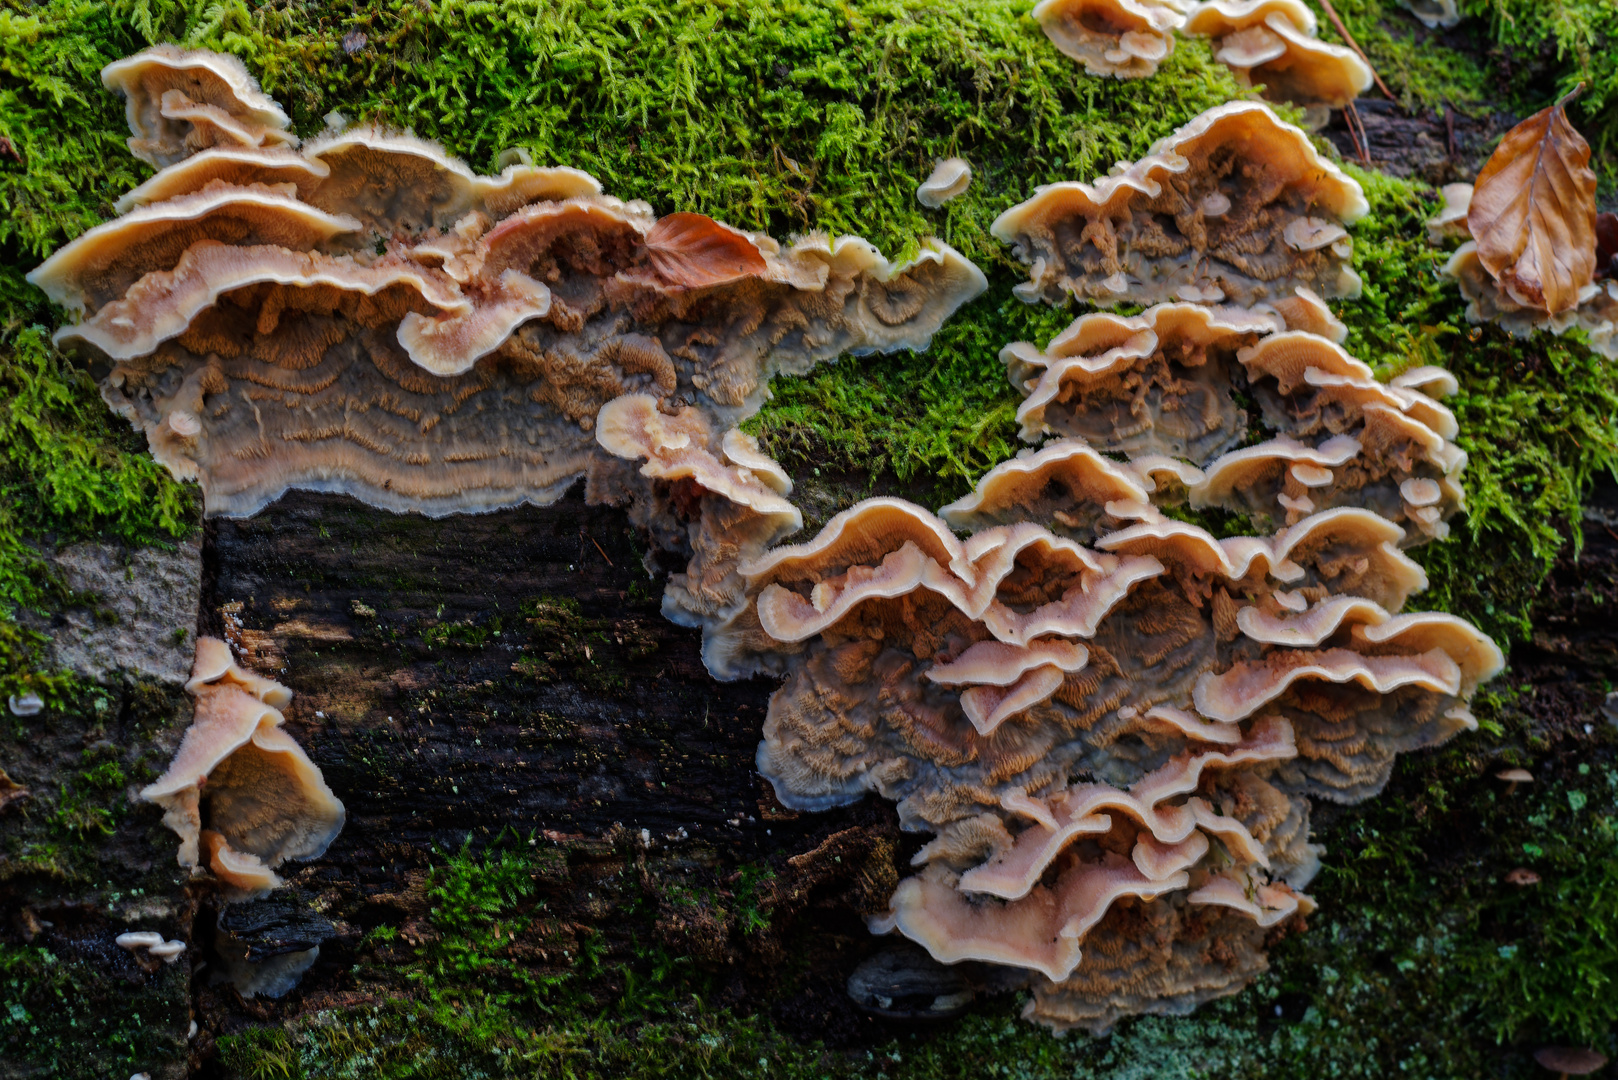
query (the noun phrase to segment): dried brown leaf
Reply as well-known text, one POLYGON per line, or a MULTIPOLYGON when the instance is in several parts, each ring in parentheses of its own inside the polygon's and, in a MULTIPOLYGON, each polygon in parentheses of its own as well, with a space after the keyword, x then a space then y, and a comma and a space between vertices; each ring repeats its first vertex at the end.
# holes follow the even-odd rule
POLYGON ((1590 147, 1564 116, 1570 95, 1510 130, 1477 177, 1467 219, 1481 261, 1506 291, 1520 302, 1555 313, 1576 307, 1581 290, 1592 281, 1595 269, 1596 238, 1595 173, 1589 168, 1590 147))
POLYGON ((663 280, 671 284, 694 288, 706 287, 761 274, 767 269, 764 258, 744 233, 699 214, 675 213, 658 219, 645 238, 651 263, 663 280))

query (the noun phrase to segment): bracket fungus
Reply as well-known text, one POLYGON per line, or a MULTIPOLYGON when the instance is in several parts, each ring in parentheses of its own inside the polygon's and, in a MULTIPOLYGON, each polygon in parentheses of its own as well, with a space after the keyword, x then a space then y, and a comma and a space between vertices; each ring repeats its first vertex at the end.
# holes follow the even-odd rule
POLYGON ((941 518, 895 498, 870 499, 831 519, 815 538, 741 562, 745 605, 709 629, 705 658, 720 678, 779 671, 786 679, 772 699, 756 762, 786 807, 821 811, 873 792, 896 801, 902 827, 933 834, 873 930, 901 932, 946 964, 971 959, 1023 969, 1035 979, 1034 1019, 1102 1030, 1126 1013, 1183 1009, 1238 988, 1263 967, 1264 932, 1312 909, 1302 889, 1320 861, 1308 838, 1308 798, 1355 802, 1379 792, 1398 752, 1436 744, 1475 725, 1465 705, 1478 684, 1503 666, 1499 650, 1475 629, 1447 614, 1395 615, 1426 577, 1399 549, 1402 528, 1358 506, 1319 512, 1273 535, 1217 539, 1195 526, 1163 518, 1149 502, 1148 476, 1069 441, 1004 464, 941 518), (1210 930, 1242 920, 1240 961, 1213 971, 1195 961, 1210 930), (1104 1004, 1122 985, 1150 986, 1153 992, 1104 1004), (1071 535, 1052 533, 1044 521, 1087 523, 1071 535))
POLYGON ((1158 143, 1136 163, 1121 163, 1094 184, 1071 181, 1037 187, 1034 197, 1000 214, 991 229, 1031 270, 1030 280, 1015 289, 1022 300, 1059 302, 1065 294, 1102 305, 1123 302, 1149 304, 1178 299, 1199 303, 1229 302, 1249 307, 1271 299, 1290 299, 1300 285, 1327 299, 1358 296, 1363 285, 1350 265, 1351 243, 1344 228, 1368 213, 1368 204, 1358 184, 1317 153, 1303 131, 1281 121, 1260 102, 1233 102, 1207 110, 1158 143))
POLYGON ((1174 51, 1174 31, 1183 25, 1189 0, 1040 0, 1031 14, 1060 52, 1080 62, 1090 75, 1123 79, 1143 78, 1155 74, 1160 63, 1174 51))
POLYGON ((1610 266, 1610 215, 1597 214, 1595 173, 1590 167, 1591 148, 1566 117, 1565 105, 1582 90, 1583 84, 1571 94, 1519 124, 1506 134, 1472 185, 1456 184, 1444 188, 1445 207, 1428 222, 1429 238, 1436 244, 1448 238, 1465 239, 1442 270, 1457 282, 1468 303, 1466 318, 1473 323, 1493 322, 1522 339, 1538 328, 1560 335, 1575 327, 1586 331, 1590 348, 1607 359, 1618 359, 1618 281, 1606 274, 1610 266))
POLYGON ((1402 0, 1402 5, 1416 18, 1430 29, 1449 28, 1458 24, 1462 17, 1456 0, 1402 0))
POLYGON ((119 203, 124 213, 59 249, 28 278, 80 318, 56 338, 111 366, 101 385, 107 402, 146 434, 155 456, 178 476, 200 481, 209 515, 248 516, 290 488, 345 492, 381 507, 438 515, 554 501, 606 454, 591 433, 601 406, 626 394, 648 393, 670 408, 695 407, 722 431, 757 409, 775 372, 799 373, 842 354, 924 347, 952 311, 987 288, 982 273, 952 248, 929 238, 913 259, 895 265, 858 237, 807 236, 788 246, 693 213, 658 216, 644 203, 613 199, 582 171, 513 162, 495 176, 480 176, 429 141, 368 126, 331 131, 293 150, 294 139, 213 142, 152 127, 153 103, 180 83, 241 122, 285 124, 234 59, 159 47, 108 68, 108 83, 125 90, 138 139, 164 139, 160 172, 119 203))
POLYGON ((1262 85, 1265 99, 1301 105, 1318 113, 1346 106, 1372 85, 1372 70, 1354 50, 1318 40, 1315 15, 1301 0, 1212 0, 1197 5, 1185 18, 1184 33, 1214 39, 1215 58, 1232 68, 1242 86, 1262 85))
POLYGON ((872 931, 905 935, 941 963, 982 962, 1025 971, 1034 991, 1026 1016, 1055 1027, 1104 1031, 1126 1014, 1179 1013, 1239 989, 1265 968, 1265 943, 1314 909, 1305 889, 1321 862, 1309 838, 1310 800, 1357 803, 1383 790, 1398 753, 1432 746, 1477 726, 1467 706, 1479 685, 1504 667, 1500 649, 1474 627, 1447 613, 1399 613, 1428 578, 1403 549, 1442 532, 1462 498, 1456 420, 1436 398, 1457 388, 1447 371, 1417 367, 1384 384, 1342 348, 1343 327, 1308 284, 1295 282, 1251 309, 1162 302, 1135 316, 1085 314, 1042 350, 1021 342, 1002 352, 1011 380, 1028 398, 1019 414, 1025 439, 1055 438, 991 469, 967 496, 933 513, 897 498, 868 499, 831 518, 814 538, 739 558, 725 607, 704 620, 704 658, 717 678, 780 674, 755 761, 784 807, 816 812, 873 794, 895 801, 902 829, 931 834, 872 931), (1251 518, 1261 534, 1220 538, 1161 512, 1176 503, 1225 507, 1251 518), (1246 446, 1256 421, 1271 437, 1246 446))
POLYGON ((164 823, 180 837, 179 864, 191 867, 207 866, 235 898, 260 894, 283 884, 274 869, 285 861, 319 858, 341 830, 346 816, 343 805, 326 784, 319 769, 280 726, 285 720, 278 708, 291 702, 289 689, 237 666, 228 644, 216 638, 199 637, 192 677, 185 687, 196 699, 195 716, 165 774, 141 791, 141 798, 164 808, 164 823))
POLYGON ((917 199, 923 205, 932 209, 936 209, 964 193, 970 185, 972 177, 970 165, 962 158, 954 157, 939 161, 930 175, 917 189, 917 199))
POLYGON ((685 551, 690 559, 685 573, 671 575, 664 592, 663 614, 678 625, 704 625, 732 618, 745 600, 745 586, 737 570, 741 562, 760 556, 770 545, 802 527, 802 515, 786 498, 793 486, 782 469, 759 449, 755 440, 735 428, 716 438, 702 411, 688 406, 669 416, 659 410, 657 399, 647 394, 629 394, 602 407, 595 430, 599 444, 617 458, 646 461, 633 479, 607 467, 591 471, 586 495, 595 503, 628 504, 635 522, 651 531, 665 550, 685 551), (653 522, 654 513, 666 520, 653 522))
MULTIPOLYGON (((1270 527, 1294 524, 1311 514, 1341 506, 1363 506, 1406 528, 1406 544, 1447 535, 1447 519, 1462 507, 1465 453, 1452 441, 1458 430, 1454 416, 1435 396, 1455 391, 1455 379, 1438 368, 1419 368, 1384 384, 1333 340, 1341 326, 1317 296, 1306 291, 1255 311, 1179 303, 1159 304, 1131 318, 1102 313, 1083 315, 1042 349, 1021 341, 1001 350, 1010 380, 1026 397, 1017 414, 1025 441, 1057 436, 1041 453, 986 473, 975 495, 943 509, 941 515, 958 527, 981 519, 1034 483, 1073 486, 1081 473, 1138 477, 1139 491, 1116 485, 1101 504, 1118 521, 1151 492, 1156 502, 1237 510, 1270 527), (1237 394, 1255 402, 1270 440, 1239 448, 1254 420, 1237 402, 1237 394), (1128 467, 1104 460, 1096 451, 1134 455, 1128 467), (1295 322, 1332 334, 1287 328, 1295 322)), ((1027 497, 1013 510, 1071 534, 1079 519, 1052 520, 1054 511, 1027 497)))

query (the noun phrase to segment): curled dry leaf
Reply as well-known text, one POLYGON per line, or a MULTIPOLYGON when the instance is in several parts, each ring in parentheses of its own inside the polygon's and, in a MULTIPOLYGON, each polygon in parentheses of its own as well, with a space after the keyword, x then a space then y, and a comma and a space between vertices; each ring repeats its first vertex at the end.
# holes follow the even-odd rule
POLYGON ((644 238, 653 267, 664 280, 671 284, 694 288, 712 286, 763 273, 767 267, 764 258, 745 234, 703 215, 692 213, 674 213, 659 219, 644 238))
POLYGON ((1481 262, 1517 302, 1556 313, 1578 306, 1581 290, 1594 279, 1596 241, 1595 175, 1589 166, 1591 148, 1566 119, 1565 108, 1571 94, 1510 130, 1477 177, 1467 219, 1481 262))

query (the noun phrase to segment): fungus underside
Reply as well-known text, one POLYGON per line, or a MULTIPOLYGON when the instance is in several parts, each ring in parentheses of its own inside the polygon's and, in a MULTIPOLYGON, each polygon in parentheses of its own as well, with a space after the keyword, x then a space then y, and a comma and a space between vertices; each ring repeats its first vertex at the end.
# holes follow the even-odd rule
MULTIPOLYGON (((1016 449, 1015 398, 995 353, 1009 340, 1045 341, 1077 313, 1021 304, 1009 290, 1023 275, 986 226, 1039 182, 1097 176, 1238 88, 1201 41, 1182 41, 1155 78, 1126 83, 1092 79, 1047 44, 1021 0, 737 0, 713 5, 642 0, 273 6, 52 2, 0 11, 0 450, 0 607, 49 609, 62 603, 32 546, 83 538, 172 543, 198 527, 195 490, 170 481, 98 399, 93 381, 48 345, 59 318, 20 275, 63 241, 111 216, 111 202, 150 174, 126 154, 122 101, 99 86, 99 67, 157 40, 235 52, 310 135, 328 112, 410 126, 486 171, 507 146, 594 173, 612 193, 780 234, 815 228, 866 235, 894 257, 934 230, 986 269, 992 289, 942 330, 930 352, 839 363, 775 385, 776 398, 751 425, 799 480, 810 526, 880 485, 940 506, 1016 449), (935 159, 956 154, 974 163, 972 188, 934 213, 913 200, 935 159), (340 42, 351 29, 367 36, 351 56, 340 42)), ((1601 1035, 1617 1017, 1607 916, 1618 879, 1612 753, 1596 746, 1508 804, 1478 763, 1553 745, 1538 690, 1506 680, 1478 710, 1486 731, 1448 750, 1403 759, 1387 796, 1320 829, 1329 855, 1315 930, 1276 949, 1274 971, 1246 993, 1182 1021, 1146 1018, 1123 1025, 1110 1042, 1061 1039, 1017 1023, 1003 998, 926 1040, 903 1039, 853 1059, 792 1042, 768 1018, 707 1005, 712 979, 650 944, 607 957, 586 939, 555 979, 500 968, 499 920, 536 921, 532 892, 569 854, 545 842, 442 855, 432 883, 438 940, 418 947, 376 940, 400 973, 397 1003, 338 1011, 295 1031, 260 1029, 223 1040, 224 1062, 245 1076, 336 1076, 373 1067, 388 1076, 531 1075, 553 1062, 581 1076, 648 1074, 699 1058, 710 1075, 850 1076, 981 1076, 1016 1062, 1026 1075, 1226 1074, 1463 1075, 1493 1067, 1501 1054, 1526 1076, 1527 1055, 1493 1043, 1536 1033, 1576 1042, 1601 1035), (1518 864, 1556 872, 1556 886, 1504 891, 1494 882, 1518 864), (1482 870, 1445 854, 1458 818, 1482 870), (1549 982, 1546 972, 1571 955, 1577 978, 1549 982)), ((1469 511, 1452 540, 1420 549, 1434 583, 1420 601, 1464 615, 1504 642, 1528 637, 1527 610, 1595 478, 1618 463, 1617 396, 1605 366, 1574 338, 1519 341, 1469 326, 1422 225, 1440 202, 1434 189, 1350 168, 1373 208, 1352 233, 1365 299, 1338 305, 1352 352, 1386 373, 1437 362, 1456 373, 1469 511)), ((1607 202, 1618 161, 1618 112, 1603 104, 1618 94, 1618 16, 1600 0, 1465 0, 1470 53, 1437 44, 1390 0, 1337 0, 1337 7, 1383 77, 1408 103, 1472 112, 1505 105, 1525 115, 1556 87, 1591 82, 1575 118, 1591 139, 1607 202), (1486 69, 1480 56, 1497 45, 1511 63, 1486 69)), ((72 958, 9 944, 0 951, 0 1037, 23 1035, 37 1064, 65 1061, 90 1037, 103 1064, 150 1061, 136 1023, 111 1031, 55 1004, 99 977, 72 958)), ((105 815, 121 814, 123 793, 79 777, 58 793, 38 793, 4 874, 91 881, 105 815)), ((105 692, 40 669, 40 641, 10 618, 0 621, 0 696, 31 689, 87 731, 104 722, 105 692)), ((734 887, 701 901, 748 925, 766 916, 734 887)), ((678 891, 657 878, 613 898, 626 920, 648 919, 646 890, 678 891)), ((6 741, 32 738, 29 723, 6 715, 6 741)))

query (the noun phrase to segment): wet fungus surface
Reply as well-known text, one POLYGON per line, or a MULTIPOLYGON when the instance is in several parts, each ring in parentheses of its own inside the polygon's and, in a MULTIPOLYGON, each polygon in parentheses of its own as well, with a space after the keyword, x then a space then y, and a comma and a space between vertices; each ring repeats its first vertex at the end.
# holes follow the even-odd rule
POLYGON ((1081 63, 1090 75, 1123 79, 1143 78, 1155 74, 1159 65, 1174 49, 1174 32, 1184 24, 1189 0, 1040 0, 1031 13, 1058 50, 1081 63))
POLYGON ((1317 113, 1346 106, 1369 88, 1374 78, 1368 64, 1352 49, 1320 41, 1316 36, 1317 24, 1313 12, 1300 0, 1210 0, 1190 10, 1183 27, 1185 34, 1214 38, 1215 57, 1232 68, 1243 85, 1260 85, 1266 100, 1299 104, 1317 113))

